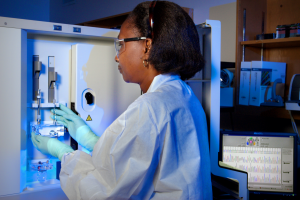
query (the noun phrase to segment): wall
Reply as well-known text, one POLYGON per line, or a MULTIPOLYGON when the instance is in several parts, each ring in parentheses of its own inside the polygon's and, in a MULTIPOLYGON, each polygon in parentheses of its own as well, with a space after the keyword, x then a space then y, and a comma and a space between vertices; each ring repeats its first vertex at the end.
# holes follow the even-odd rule
MULTIPOLYGON (((63 0, 50 0, 50 21, 55 22, 71 24, 76 24, 97 19, 119 14, 131 11, 139 3, 144 2, 144 0, 132 0, 128 1, 120 0, 109 0, 111 1, 103 0, 75 0, 75 3, 66 5, 63 4, 63 0)), ((183 7, 194 8, 194 20, 196 24, 202 23, 209 18, 209 8, 215 6, 236 2, 236 0, 170 0, 176 3, 183 7)))
POLYGON ((211 7, 209 10, 209 19, 216 20, 220 20, 221 22, 221 61, 226 62, 235 62, 236 46, 236 2, 232 2, 234 3, 225 4, 217 6, 211 7))
MULTIPOLYGON (((33 20, 54 22, 70 24, 75 24, 93 20, 122 13, 131 11, 137 4, 146 0, 132 0, 128 1, 122 0, 50 0, 0 0, 0 16, 33 20), (76 2, 74 3, 68 3, 64 4, 64 2, 76 2)), ((209 11, 210 7, 236 2, 236 0, 170 0, 176 3, 183 7, 194 8, 194 18, 195 24, 203 23, 207 19, 209 18, 209 11)))
POLYGON ((50 19, 50 0, 0 0, 0 16, 5 17, 17 18, 33 20, 44 21, 49 21, 50 19))

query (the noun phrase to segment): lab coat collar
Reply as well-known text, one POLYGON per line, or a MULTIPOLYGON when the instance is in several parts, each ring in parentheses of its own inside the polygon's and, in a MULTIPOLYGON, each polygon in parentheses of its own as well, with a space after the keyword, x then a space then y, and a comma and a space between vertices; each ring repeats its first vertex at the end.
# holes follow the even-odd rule
POLYGON ((180 76, 179 75, 169 74, 160 74, 156 76, 155 76, 148 90, 147 89, 147 93, 153 92, 161 85, 166 82, 174 80, 179 80, 180 78, 180 76))

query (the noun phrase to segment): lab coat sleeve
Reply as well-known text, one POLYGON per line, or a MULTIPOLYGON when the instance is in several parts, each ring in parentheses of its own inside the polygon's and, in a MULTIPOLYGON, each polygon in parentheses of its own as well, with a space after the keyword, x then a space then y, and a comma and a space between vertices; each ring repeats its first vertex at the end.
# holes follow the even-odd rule
POLYGON ((106 130, 97 143, 91 156, 81 151, 76 151, 64 156, 62 160, 62 167, 60 175, 61 186, 69 199, 139 199, 149 198, 153 190, 153 177, 158 164, 161 150, 160 145, 164 136, 156 125, 157 121, 164 121, 156 116, 149 104, 142 101, 136 101, 106 130))

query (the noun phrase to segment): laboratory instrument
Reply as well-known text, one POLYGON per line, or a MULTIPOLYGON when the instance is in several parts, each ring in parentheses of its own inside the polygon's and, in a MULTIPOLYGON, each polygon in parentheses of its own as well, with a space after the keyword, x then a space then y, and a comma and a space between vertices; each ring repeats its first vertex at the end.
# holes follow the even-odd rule
MULTIPOLYGON (((0 67, 0 90, 6 97, 1 100, 0 109, 1 113, 6 113, 1 118, 2 133, 0 137, 0 150, 5 153, 0 155, 1 164, 0 168, 1 180, 0 197, 10 195, 37 194, 33 191, 46 191, 55 189, 56 193, 62 193, 56 171, 58 160, 47 156, 35 149, 30 139, 31 131, 59 140, 69 145, 71 139, 66 129, 60 126, 54 121, 50 119, 50 109, 58 109, 60 103, 76 112, 99 137, 104 131, 141 93, 138 85, 125 83, 117 68, 115 61, 114 41, 120 31, 116 30, 77 26, 75 30, 73 25, 0 17, 0 47, 3 51, 0 55, 1 64, 8 67, 0 67), (37 181, 38 170, 32 170, 31 163, 48 162, 53 165, 47 169, 47 176, 42 175, 37 181), (75 31, 80 27, 81 32, 75 31)), ((187 81, 202 104, 207 117, 210 140, 211 171, 214 175, 233 178, 239 181, 239 196, 248 199, 247 180, 247 174, 226 168, 221 168, 218 164, 219 133, 220 107, 220 22, 208 19, 205 23, 197 26, 203 54, 206 61, 205 68, 192 79, 187 81)), ((88 152, 78 145, 78 149, 88 152)), ((72 145, 76 149, 76 145, 72 145)))
MULTIPOLYGON (((119 31, 99 28, 81 27, 81 32, 73 32, 73 25, 0 17, 0 45, 3 51, 0 56, 1 64, 11 67, 1 68, 0 78, 1 82, 1 91, 7 96, 1 102, 0 111, 7 114, 1 122, 2 132, 0 139, 0 150, 7 153, 0 155, 1 164, 0 169, 1 179, 0 198, 9 195, 21 195, 38 191, 47 191, 55 188, 56 193, 63 194, 56 170, 60 163, 58 159, 40 152, 33 146, 30 136, 32 132, 39 136, 45 136, 60 141, 77 149, 73 144, 67 129, 62 125, 58 124, 55 119, 50 118, 51 110, 58 110, 61 104, 73 109, 99 137, 105 129, 140 95, 140 89, 137 85, 125 83, 117 68, 117 64, 114 60, 115 55, 114 46, 114 40, 117 36, 119 31), (72 50, 72 46, 88 46, 90 51, 78 54, 72 50)), ((78 149, 83 150, 82 146, 78 145, 78 149)))

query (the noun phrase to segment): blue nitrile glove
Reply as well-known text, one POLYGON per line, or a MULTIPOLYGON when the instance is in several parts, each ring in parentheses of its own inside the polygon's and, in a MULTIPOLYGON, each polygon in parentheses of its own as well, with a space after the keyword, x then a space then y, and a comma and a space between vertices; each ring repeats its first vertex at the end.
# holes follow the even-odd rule
POLYGON ((95 145, 99 139, 99 137, 93 133, 89 127, 88 127, 83 119, 77 115, 71 110, 65 106, 61 104, 60 105, 60 110, 56 109, 57 110, 52 109, 51 112, 56 115, 51 115, 51 118, 54 119, 56 118, 57 123, 61 124, 68 128, 68 130, 72 138, 74 138, 79 144, 85 148, 90 151, 93 151, 93 149, 95 145))
POLYGON ((37 135, 33 132, 31 134, 31 139, 33 144, 38 150, 44 154, 49 154, 53 156, 58 158, 60 161, 65 153, 73 152, 74 150, 69 146, 56 139, 43 136, 37 135))

